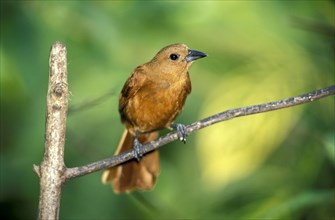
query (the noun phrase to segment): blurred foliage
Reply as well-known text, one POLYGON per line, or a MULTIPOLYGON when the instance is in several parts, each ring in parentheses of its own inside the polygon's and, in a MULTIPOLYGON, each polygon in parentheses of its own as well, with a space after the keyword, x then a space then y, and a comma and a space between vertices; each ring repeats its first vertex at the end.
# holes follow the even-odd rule
MULTIPOLYGON (((112 91, 113 95, 100 104, 85 110, 74 112, 68 116, 65 156, 66 165, 70 167, 82 165, 111 156, 123 129, 117 111, 117 96, 125 80, 136 66, 149 60, 161 48, 172 43, 183 42, 192 48, 208 53, 210 57, 196 62, 190 71, 193 84, 193 90, 178 121, 187 124, 205 117, 228 109, 266 102, 297 95, 334 84, 334 36, 335 18, 334 1, 86 1, 1 1, 1 185, 0 198, 2 219, 35 219, 38 207, 39 179, 32 171, 32 164, 38 164, 42 161, 44 142, 45 104, 48 78, 48 58, 51 45, 56 41, 64 41, 68 50, 69 87, 71 91, 70 109, 112 91)), ((101 172, 68 181, 62 189, 60 219, 162 218, 167 219, 334 219, 335 192, 334 163, 334 113, 335 100, 333 96, 312 103, 278 111, 236 119, 207 128, 189 137, 186 145, 175 142, 161 149, 161 172, 156 187, 151 192, 136 192, 129 195, 114 195, 110 187, 100 184, 101 172)))

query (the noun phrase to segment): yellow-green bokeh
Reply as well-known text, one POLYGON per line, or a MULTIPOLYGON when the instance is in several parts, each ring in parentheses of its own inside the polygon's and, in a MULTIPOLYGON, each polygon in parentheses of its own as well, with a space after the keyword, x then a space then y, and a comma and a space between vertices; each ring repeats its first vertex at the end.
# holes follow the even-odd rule
MULTIPOLYGON (((39 179, 32 171, 32 164, 40 164, 43 154, 49 50, 54 41, 62 41, 68 49, 68 74, 70 94, 70 109, 112 91, 112 95, 100 104, 85 110, 70 113, 68 117, 65 152, 65 162, 68 167, 78 166, 112 156, 123 129, 117 110, 117 96, 124 82, 136 66, 150 60, 159 49, 169 44, 183 42, 192 48, 208 53, 208 57, 195 62, 190 71, 192 82, 192 91, 177 122, 187 124, 224 110, 273 101, 301 94, 334 84, 334 30, 335 22, 334 1, 315 1, 18 1, 1 1, 1 43, 0 47, 1 99, 1 217, 8 219, 35 219, 37 213, 39 189, 39 179)), ((115 219, 119 218, 192 219, 332 219, 334 203, 334 111, 335 101, 333 96, 312 103, 278 111, 234 119, 204 129, 189 136, 187 145, 177 142, 161 148, 161 172, 154 190, 127 195, 114 195, 110 187, 101 184, 100 172, 69 181, 63 187, 59 219, 115 219)))

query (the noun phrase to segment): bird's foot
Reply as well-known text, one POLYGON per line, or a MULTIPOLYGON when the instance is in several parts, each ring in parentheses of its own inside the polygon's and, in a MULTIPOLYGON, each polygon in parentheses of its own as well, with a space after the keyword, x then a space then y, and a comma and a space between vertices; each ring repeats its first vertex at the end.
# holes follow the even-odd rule
POLYGON ((141 151, 143 145, 142 145, 138 139, 137 134, 136 136, 133 144, 133 148, 135 153, 135 157, 137 161, 141 161, 139 160, 141 159, 143 155, 141 151))
POLYGON ((177 131, 178 139, 184 143, 185 145, 186 141, 186 138, 188 134, 187 135, 187 130, 185 125, 184 124, 180 124, 176 123, 178 124, 174 124, 173 123, 172 128, 175 128, 177 131))

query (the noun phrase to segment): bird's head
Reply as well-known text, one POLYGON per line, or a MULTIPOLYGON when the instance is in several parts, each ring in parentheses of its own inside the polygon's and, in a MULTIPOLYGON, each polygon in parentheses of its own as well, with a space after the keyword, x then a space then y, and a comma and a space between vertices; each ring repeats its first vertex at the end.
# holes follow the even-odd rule
POLYGON ((205 53, 195 50, 190 49, 189 47, 184 44, 177 43, 179 44, 173 44, 165 47, 159 51, 153 59, 149 62, 153 69, 168 74, 177 74, 187 72, 193 61, 208 56, 205 53))

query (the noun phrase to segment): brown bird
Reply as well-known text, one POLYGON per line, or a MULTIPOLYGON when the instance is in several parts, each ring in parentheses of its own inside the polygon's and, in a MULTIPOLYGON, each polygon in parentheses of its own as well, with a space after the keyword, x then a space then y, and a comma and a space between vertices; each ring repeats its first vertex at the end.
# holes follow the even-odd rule
POLYGON ((137 67, 124 85, 119 98, 119 111, 122 122, 126 127, 115 154, 116 155, 127 150, 134 148, 137 160, 133 160, 105 170, 102 177, 102 182, 106 184, 111 183, 115 193, 130 192, 135 189, 146 190, 150 190, 154 185, 160 169, 158 151, 156 150, 147 154, 140 160, 141 156, 140 151, 141 145, 157 139, 159 130, 166 128, 176 128, 180 140, 185 142, 187 134, 185 125, 179 124, 173 124, 174 120, 181 111, 185 102, 187 96, 191 91, 191 83, 188 71, 193 61, 208 56, 204 53, 199 51, 189 49, 185 44, 173 44, 161 49, 151 61, 137 67))

